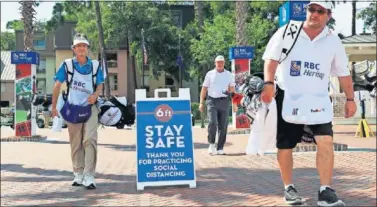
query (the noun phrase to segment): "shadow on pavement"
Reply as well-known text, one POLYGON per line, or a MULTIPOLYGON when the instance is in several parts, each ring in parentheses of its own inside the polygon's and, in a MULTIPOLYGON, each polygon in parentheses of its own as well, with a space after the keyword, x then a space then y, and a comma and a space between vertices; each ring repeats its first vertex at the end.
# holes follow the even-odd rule
MULTIPOLYGON (((8 171, 32 174, 36 176, 32 177, 2 177, 1 181, 22 182, 37 182, 64 181, 64 185, 59 183, 63 188, 56 188, 55 192, 32 193, 34 192, 7 196, 8 201, 14 199, 20 200, 25 199, 37 201, 44 197, 50 200, 60 200, 48 205, 98 205, 98 202, 103 202, 115 205, 140 205, 141 196, 133 196, 128 199, 127 195, 138 194, 151 194, 157 196, 157 198, 167 200, 173 197, 178 198, 183 202, 188 201, 193 202, 199 205, 239 205, 252 199, 275 199, 283 196, 283 187, 280 178, 280 173, 278 169, 253 169, 230 167, 224 167, 200 169, 196 171, 197 181, 197 188, 193 189, 181 187, 145 188, 145 190, 140 192, 136 191, 135 175, 97 174, 96 179, 107 179, 111 182, 100 182, 96 190, 89 191, 82 188, 73 187, 69 186, 73 174, 68 171, 52 170, 40 168, 25 168, 21 165, 15 164, 1 164, 1 171, 8 171), (121 195, 124 200, 119 200, 121 195), (62 202, 62 199, 68 200, 62 202)), ((351 199, 355 206, 363 201, 356 202, 354 199, 344 195, 347 191, 361 189, 370 188, 376 185, 371 180, 360 176, 351 169, 338 169, 334 170, 333 186, 338 192, 338 196, 346 202, 351 199)), ((315 168, 296 168, 294 171, 294 183, 301 196, 308 199, 306 205, 316 205, 319 182, 317 171, 315 168)), ((375 198, 364 195, 362 199, 375 199, 375 198)), ((284 205, 283 200, 277 205, 284 205)))

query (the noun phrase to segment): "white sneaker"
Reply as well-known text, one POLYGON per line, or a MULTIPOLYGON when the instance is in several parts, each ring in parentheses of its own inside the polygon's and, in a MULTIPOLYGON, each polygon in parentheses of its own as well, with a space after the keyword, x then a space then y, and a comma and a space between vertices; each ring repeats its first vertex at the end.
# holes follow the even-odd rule
POLYGON ((224 155, 224 153, 225 155, 224 150, 218 150, 217 153, 219 155, 224 155))
POLYGON ((81 186, 83 184, 83 180, 84 178, 83 174, 79 173, 74 173, 75 178, 74 179, 72 183, 72 186, 81 186))
POLYGON ((96 189, 96 185, 94 177, 95 176, 87 175, 84 178, 84 179, 82 184, 88 189, 96 189))
POLYGON ((215 144, 210 144, 208 150, 208 154, 212 154, 212 155, 216 154, 216 151, 215 144))

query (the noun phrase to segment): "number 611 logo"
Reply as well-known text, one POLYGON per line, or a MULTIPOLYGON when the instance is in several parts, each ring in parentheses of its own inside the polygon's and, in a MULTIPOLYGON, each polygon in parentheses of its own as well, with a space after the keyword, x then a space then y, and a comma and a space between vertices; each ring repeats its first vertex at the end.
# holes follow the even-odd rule
POLYGON ((171 107, 165 104, 160 104, 162 105, 158 105, 155 110, 154 113, 156 119, 162 122, 167 122, 171 119, 173 115, 173 111, 171 107))

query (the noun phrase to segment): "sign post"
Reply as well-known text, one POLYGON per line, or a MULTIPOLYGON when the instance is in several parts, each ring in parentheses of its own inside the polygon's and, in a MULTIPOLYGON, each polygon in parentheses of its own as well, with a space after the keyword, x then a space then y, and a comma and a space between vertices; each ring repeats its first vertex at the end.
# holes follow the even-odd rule
POLYGON ((137 137, 137 190, 144 190, 144 187, 151 186, 189 185, 190 188, 196 188, 196 178, 194 162, 194 149, 192 136, 190 91, 189 88, 179 88, 179 97, 171 97, 171 93, 170 89, 156 89, 154 98, 146 98, 146 89, 136 89, 136 115, 137 137), (159 98, 160 91, 167 93, 167 98, 159 98))
MULTIPOLYGON (((235 78, 235 79, 236 87, 235 85, 236 92, 240 92, 239 87, 244 83, 246 78, 250 73, 250 66, 251 62, 254 57, 254 47, 246 46, 242 47, 234 47, 230 48, 229 53, 229 58, 231 61, 231 66, 232 72, 235 78)), ((232 112, 232 117, 233 127, 237 129, 242 128, 250 128, 250 122, 242 108, 239 108, 239 109, 236 113, 232 112)))
POLYGON ((285 3, 279 8, 279 25, 280 27, 286 24, 291 20, 301 21, 305 21, 306 17, 306 12, 307 4, 311 3, 309 2, 311 1, 289 1, 285 3))
POLYGON ((32 101, 33 95, 36 91, 36 68, 39 63, 39 54, 35 52, 12 51, 11 54, 11 63, 16 65, 15 95, 15 137, 30 137, 36 135, 36 107, 32 105, 32 101))

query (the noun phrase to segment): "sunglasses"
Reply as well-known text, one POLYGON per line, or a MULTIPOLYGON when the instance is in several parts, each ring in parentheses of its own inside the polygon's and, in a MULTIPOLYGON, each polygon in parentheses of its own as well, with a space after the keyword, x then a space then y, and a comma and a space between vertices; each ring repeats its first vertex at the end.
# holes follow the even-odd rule
POLYGON ((326 12, 326 10, 322 9, 315 9, 311 7, 309 7, 308 10, 310 13, 315 13, 316 12, 321 15, 325 14, 326 12))

